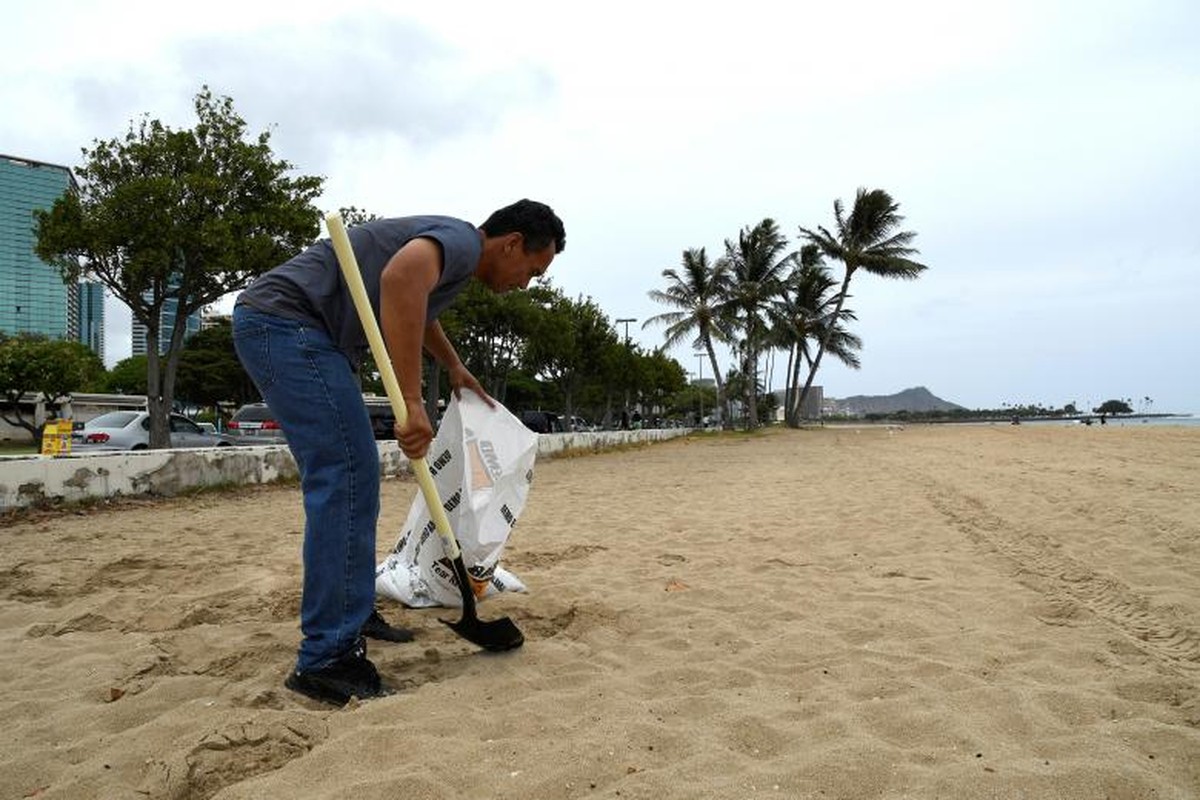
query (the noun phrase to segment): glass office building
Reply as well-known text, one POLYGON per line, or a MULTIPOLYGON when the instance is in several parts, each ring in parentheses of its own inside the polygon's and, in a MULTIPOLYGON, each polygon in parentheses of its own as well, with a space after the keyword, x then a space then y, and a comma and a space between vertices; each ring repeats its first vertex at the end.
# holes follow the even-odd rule
MULTIPOLYGON (((164 301, 159 317, 159 338, 158 349, 160 355, 165 355, 169 346, 174 329, 178 302, 175 298, 168 298, 164 301)), ((132 341, 131 352, 133 356, 146 355, 148 351, 146 326, 134 317, 132 324, 132 341)), ((202 315, 200 311, 196 311, 185 318, 184 342, 188 340, 191 336, 200 331, 202 326, 202 315)))
POLYGON ((0 331, 12 335, 27 333, 85 342, 103 359, 103 286, 91 283, 65 284, 58 269, 40 260, 35 253, 36 242, 34 210, 49 210, 64 193, 78 188, 68 167, 0 154, 0 331))
POLYGON ((77 326, 73 338, 85 344, 104 360, 104 285, 97 282, 81 281, 76 288, 77 308, 77 326))

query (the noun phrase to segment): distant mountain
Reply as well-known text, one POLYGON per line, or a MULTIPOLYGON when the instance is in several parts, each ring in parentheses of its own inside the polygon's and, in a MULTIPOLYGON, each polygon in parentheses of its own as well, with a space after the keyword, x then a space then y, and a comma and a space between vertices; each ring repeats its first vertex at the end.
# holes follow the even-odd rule
POLYGON ((901 411, 918 412, 964 410, 962 406, 940 399, 925 387, 921 386, 907 389, 895 394, 883 396, 872 396, 860 395, 836 399, 827 398, 827 402, 835 403, 837 412, 852 415, 879 414, 888 414, 901 411))

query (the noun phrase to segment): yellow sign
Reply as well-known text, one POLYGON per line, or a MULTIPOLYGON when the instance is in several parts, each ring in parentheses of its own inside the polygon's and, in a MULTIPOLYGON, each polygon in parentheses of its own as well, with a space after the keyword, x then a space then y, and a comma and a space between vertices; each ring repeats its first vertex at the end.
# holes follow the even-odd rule
POLYGON ((73 426, 71 419, 61 419, 53 421, 48 421, 43 428, 41 454, 47 456, 56 456, 69 454, 71 450, 71 437, 73 426))

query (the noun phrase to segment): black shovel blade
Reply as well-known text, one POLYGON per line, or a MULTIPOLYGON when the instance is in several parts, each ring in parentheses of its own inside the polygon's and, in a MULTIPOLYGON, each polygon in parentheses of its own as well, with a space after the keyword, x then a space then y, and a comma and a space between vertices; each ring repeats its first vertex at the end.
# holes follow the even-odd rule
POLYGON ((518 648, 524 644, 524 635, 508 617, 492 621, 483 621, 477 618, 475 597, 461 554, 452 562, 462 599, 462 618, 456 622, 444 619, 440 620, 463 638, 484 649, 493 652, 505 651, 518 648))
POLYGON ((506 617, 491 621, 483 621, 476 618, 464 618, 458 621, 440 620, 461 637, 490 652, 500 652, 520 648, 524 642, 524 635, 510 619, 506 617))

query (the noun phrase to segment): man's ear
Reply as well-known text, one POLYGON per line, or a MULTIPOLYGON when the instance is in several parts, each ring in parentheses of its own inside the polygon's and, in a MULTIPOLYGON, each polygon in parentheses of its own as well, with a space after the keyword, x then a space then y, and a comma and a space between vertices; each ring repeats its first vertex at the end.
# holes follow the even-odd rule
POLYGON ((517 252, 518 248, 524 249, 524 236, 519 232, 511 232, 505 235, 505 250, 509 252, 517 252))

